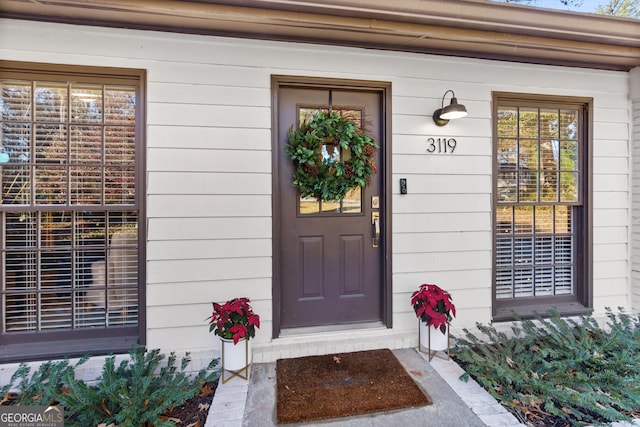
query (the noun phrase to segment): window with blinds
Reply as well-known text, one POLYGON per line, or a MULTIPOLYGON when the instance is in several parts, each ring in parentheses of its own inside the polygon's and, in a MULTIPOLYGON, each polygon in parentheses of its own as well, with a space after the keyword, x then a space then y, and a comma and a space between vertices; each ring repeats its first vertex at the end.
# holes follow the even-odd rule
POLYGON ((535 304, 539 301, 551 301, 560 297, 576 298, 582 291, 577 288, 583 275, 583 257, 578 252, 582 247, 583 228, 586 224, 585 193, 584 128, 584 105, 568 100, 518 97, 496 96, 495 125, 495 203, 494 300, 497 306, 516 306, 524 303, 535 304))
POLYGON ((0 208, 0 248, 3 265, 1 295, 1 333, 8 343, 14 338, 31 342, 48 339, 46 332, 59 332, 56 336, 71 339, 80 331, 89 331, 98 337, 101 330, 118 328, 126 335, 139 325, 139 250, 140 196, 136 165, 139 161, 140 136, 136 132, 139 113, 139 82, 108 76, 75 76, 72 69, 68 74, 28 70, 24 73, 2 72, 0 82, 0 166, 2 201, 0 208))

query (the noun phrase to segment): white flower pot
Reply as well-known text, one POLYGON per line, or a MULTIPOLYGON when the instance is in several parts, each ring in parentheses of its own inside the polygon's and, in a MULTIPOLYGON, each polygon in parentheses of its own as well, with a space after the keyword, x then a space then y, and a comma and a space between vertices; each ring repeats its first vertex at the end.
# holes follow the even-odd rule
POLYGON ((232 339, 219 338, 223 341, 222 348, 222 369, 229 371, 239 371, 247 367, 250 362, 250 354, 249 342, 246 338, 240 340, 235 345, 232 339))
POLYGON ((422 348, 428 349, 432 351, 442 351, 448 349, 448 336, 447 331, 443 334, 440 329, 437 329, 432 326, 427 326, 424 322, 420 322, 420 344, 422 348))

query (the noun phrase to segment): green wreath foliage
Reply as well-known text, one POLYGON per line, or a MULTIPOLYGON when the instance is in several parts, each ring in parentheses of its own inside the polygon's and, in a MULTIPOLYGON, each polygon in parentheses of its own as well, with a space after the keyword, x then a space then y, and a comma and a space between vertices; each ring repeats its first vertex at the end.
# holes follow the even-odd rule
POLYGON ((292 160, 294 167, 293 185, 298 188, 302 197, 314 197, 324 201, 335 200, 342 200, 349 191, 357 186, 364 187, 372 175, 377 172, 374 160, 374 156, 378 148, 376 141, 360 129, 351 121, 334 112, 321 112, 315 114, 312 120, 304 122, 298 129, 292 128, 289 133, 289 141, 285 148, 285 152, 292 160), (334 144, 343 150, 337 160, 331 156, 323 156, 322 149, 324 144, 334 144))

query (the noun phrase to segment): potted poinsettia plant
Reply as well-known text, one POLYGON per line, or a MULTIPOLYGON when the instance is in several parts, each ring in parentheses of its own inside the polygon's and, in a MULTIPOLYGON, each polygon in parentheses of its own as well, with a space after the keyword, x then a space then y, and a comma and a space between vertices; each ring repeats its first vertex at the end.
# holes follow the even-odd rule
POLYGON ((428 348, 436 350, 443 350, 448 348, 448 344, 447 327, 456 315, 456 311, 455 306, 452 302, 452 297, 450 293, 433 284, 421 284, 418 289, 411 295, 411 303, 416 315, 421 321, 421 329, 424 324, 426 334, 421 331, 420 338, 429 339, 428 348), (431 328, 430 332, 425 328, 431 328))
POLYGON ((249 339, 255 337, 255 329, 260 327, 259 315, 254 314, 249 298, 235 298, 222 304, 213 303, 213 312, 209 319, 209 331, 220 337, 222 341, 222 379, 223 383, 236 376, 244 379, 248 379, 247 370, 249 363, 249 339), (231 377, 225 379, 225 371, 232 372, 231 377), (236 345, 243 342, 245 345, 236 345))
POLYGON ((209 319, 209 331, 227 340, 232 340, 235 345, 242 339, 255 338, 255 327, 259 328, 260 324, 259 315, 255 314, 250 305, 250 300, 246 298, 235 298, 222 304, 213 303, 213 312, 209 319))

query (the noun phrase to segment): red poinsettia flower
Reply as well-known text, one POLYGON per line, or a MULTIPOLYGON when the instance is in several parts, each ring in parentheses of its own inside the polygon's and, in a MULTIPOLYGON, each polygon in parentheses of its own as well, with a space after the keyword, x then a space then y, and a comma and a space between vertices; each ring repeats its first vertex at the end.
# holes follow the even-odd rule
POLYGON ((242 339, 245 338, 249 339, 255 337, 255 329, 260 327, 259 316, 254 313, 250 305, 250 300, 246 298, 235 298, 223 304, 213 303, 213 313, 208 319, 210 324, 209 330, 219 336, 226 339, 233 339, 235 345, 242 339))
POLYGON ((412 293, 411 302, 417 317, 421 319, 427 326, 432 326, 440 329, 444 334, 446 331, 446 326, 456 315, 456 311, 450 294, 436 285, 432 284, 422 284, 416 292, 412 293))

